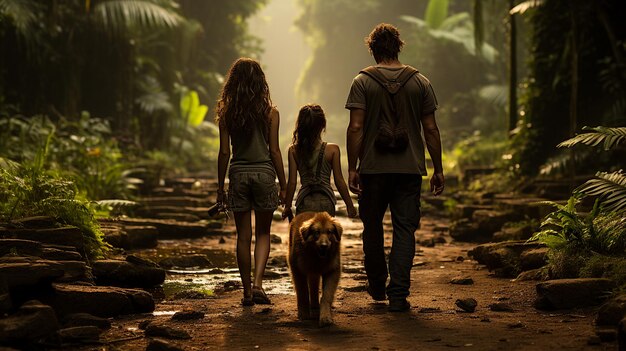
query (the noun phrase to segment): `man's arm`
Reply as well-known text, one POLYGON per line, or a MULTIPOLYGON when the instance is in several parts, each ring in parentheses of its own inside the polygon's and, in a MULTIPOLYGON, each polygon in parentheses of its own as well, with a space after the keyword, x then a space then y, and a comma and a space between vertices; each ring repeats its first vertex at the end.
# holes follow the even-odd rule
POLYGON ((434 112, 422 117, 421 122, 424 129, 424 135, 427 148, 434 166, 434 173, 430 181, 431 189, 434 195, 438 195, 442 193, 444 188, 444 179, 442 163, 442 149, 440 135, 438 127, 436 123, 434 112))
POLYGON ((351 191, 357 195, 361 193, 359 177, 357 171, 357 163, 361 152, 363 135, 363 127, 365 116, 365 110, 355 108, 350 110, 350 122, 347 131, 347 150, 348 160, 349 182, 349 187, 351 191))

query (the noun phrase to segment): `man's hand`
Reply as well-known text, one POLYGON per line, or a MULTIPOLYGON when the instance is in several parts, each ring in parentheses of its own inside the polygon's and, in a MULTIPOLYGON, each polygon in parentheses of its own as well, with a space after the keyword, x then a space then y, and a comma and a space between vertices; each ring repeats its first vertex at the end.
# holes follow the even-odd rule
POLYGON ((284 189, 280 189, 279 194, 279 198, 280 204, 285 204, 286 196, 286 190, 284 189))
POLYGON ((360 179, 359 175, 357 171, 349 171, 349 187, 350 191, 357 195, 361 195, 360 179))
POLYGON ((225 191, 222 189, 218 189, 217 193, 217 197, 216 202, 219 203, 224 203, 225 201, 225 191))
POLYGON ((444 185, 445 181, 443 173, 436 173, 431 177, 430 182, 431 192, 436 196, 440 195, 443 191, 444 189, 444 185))

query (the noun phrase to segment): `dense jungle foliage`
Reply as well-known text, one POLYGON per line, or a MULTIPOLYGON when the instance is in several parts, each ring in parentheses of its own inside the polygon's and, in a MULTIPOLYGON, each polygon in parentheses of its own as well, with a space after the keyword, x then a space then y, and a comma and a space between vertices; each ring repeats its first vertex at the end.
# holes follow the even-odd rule
MULTIPOLYGON (((462 177, 471 170, 488 169, 487 176, 475 178, 466 188, 478 192, 512 191, 520 184, 542 178, 568 182, 576 200, 549 217, 549 226, 573 216, 583 232, 600 234, 570 235, 567 222, 535 238, 549 242, 559 236, 579 247, 607 248, 606 254, 616 256, 611 248, 623 246, 623 230, 618 239, 606 236, 624 222, 624 174, 618 171, 626 166, 626 150, 621 132, 626 124, 626 28, 623 24, 626 2, 619 0, 433 0, 415 1, 393 0, 296 0, 300 12, 293 24, 304 36, 312 52, 296 88, 300 100, 321 103, 328 115, 328 140, 344 146, 347 111, 343 108, 352 78, 364 67, 373 64, 363 39, 377 22, 398 24, 406 45, 399 59, 414 66, 431 80, 439 101, 438 119, 444 145, 444 165, 447 175, 462 177), (575 206, 583 194, 601 199, 595 210, 575 206), (596 127, 590 135, 558 144, 583 132, 583 126, 596 127), (588 136, 592 146, 604 142, 609 150, 583 145, 588 136)), ((195 1, 191 0, 0 0, 0 222, 24 216, 56 213, 62 221, 83 227, 92 242, 101 240, 93 216, 107 213, 111 204, 102 200, 132 200, 141 190, 156 184, 166 174, 215 171, 218 140, 211 114, 228 66, 239 56, 260 57, 264 43, 248 31, 247 20, 270 0, 195 1)))

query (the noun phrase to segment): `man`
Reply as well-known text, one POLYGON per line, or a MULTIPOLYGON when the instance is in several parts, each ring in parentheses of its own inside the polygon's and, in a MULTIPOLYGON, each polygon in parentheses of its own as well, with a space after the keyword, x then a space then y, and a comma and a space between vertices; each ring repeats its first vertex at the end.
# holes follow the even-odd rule
POLYGON ((400 38, 397 28, 389 24, 382 23, 375 27, 366 40, 369 50, 376 62, 376 66, 366 69, 354 78, 345 107, 350 110, 350 121, 347 131, 347 148, 349 168, 349 186, 351 191, 359 196, 360 216, 364 226, 362 238, 368 284, 368 292, 374 300, 381 301, 389 298, 389 312, 400 312, 410 310, 410 304, 407 300, 410 286, 410 274, 415 253, 414 231, 419 227, 420 213, 420 192, 422 176, 426 174, 424 144, 422 133, 434 166, 434 173, 430 181, 431 190, 435 196, 443 193, 444 179, 441 157, 441 141, 434 115, 437 105, 436 97, 428 79, 409 66, 404 65, 397 59, 404 43, 400 38), (390 206, 393 229, 393 242, 389 258, 389 270, 385 258, 382 220, 388 206, 390 206), (391 134, 391 139, 397 140, 396 134, 404 133, 404 140, 386 146, 381 134, 391 134), (397 117, 389 119, 389 111, 397 111, 397 117), (396 84, 396 94, 387 87, 396 84), (389 284, 384 288, 389 274, 390 278, 389 284), (404 131, 396 133, 400 129, 404 131))

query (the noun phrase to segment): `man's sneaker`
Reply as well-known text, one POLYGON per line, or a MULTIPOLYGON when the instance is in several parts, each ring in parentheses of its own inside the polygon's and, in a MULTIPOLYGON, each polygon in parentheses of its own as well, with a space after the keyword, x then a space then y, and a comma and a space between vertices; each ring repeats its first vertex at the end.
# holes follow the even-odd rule
POLYGON ((404 312, 410 310, 411 305, 410 304, 405 298, 402 298, 398 299, 390 299, 389 302, 388 311, 391 312, 404 312))
POLYGON ((383 301, 387 299, 386 295, 383 289, 382 291, 377 291, 370 286, 368 286, 367 289, 368 294, 376 301, 383 301))

